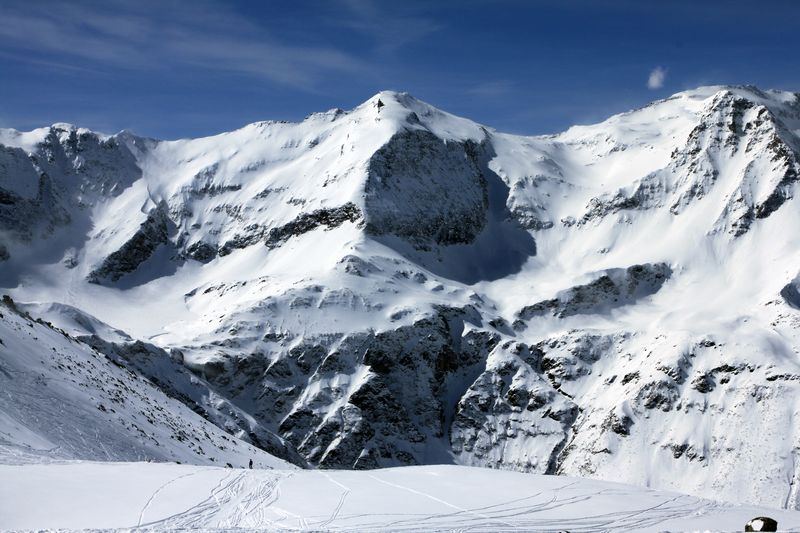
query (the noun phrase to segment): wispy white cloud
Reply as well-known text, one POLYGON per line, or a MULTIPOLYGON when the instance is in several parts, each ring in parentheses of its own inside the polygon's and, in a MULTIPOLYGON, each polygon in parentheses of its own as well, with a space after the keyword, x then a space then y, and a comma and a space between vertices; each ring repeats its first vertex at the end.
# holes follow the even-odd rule
POLYGON ((377 52, 392 52, 404 46, 421 40, 442 28, 441 24, 429 17, 400 9, 402 4, 383 2, 372 0, 340 0, 347 13, 348 17, 337 20, 340 25, 370 36, 375 42, 377 52))
POLYGON ((666 80, 667 70, 660 66, 657 66, 650 72, 647 83, 647 87, 652 90, 660 89, 664 84, 665 78, 666 80))
POLYGON ((477 84, 467 90, 468 93, 475 96, 486 97, 498 97, 505 96, 513 92, 514 88, 514 83, 509 80, 495 80, 477 84))
POLYGON ((136 3, 109 0, 105 2, 84 2, 64 3, 47 1, 0 5, 0 47, 6 56, 12 55, 18 60, 34 63, 43 61, 60 62, 73 68, 113 67, 134 70, 171 70, 176 67, 189 66, 256 77, 273 82, 308 89, 332 73, 366 72, 368 68, 363 61, 341 50, 327 46, 301 46, 276 40, 267 30, 222 4, 209 0, 197 0, 188 5, 148 0, 136 3))

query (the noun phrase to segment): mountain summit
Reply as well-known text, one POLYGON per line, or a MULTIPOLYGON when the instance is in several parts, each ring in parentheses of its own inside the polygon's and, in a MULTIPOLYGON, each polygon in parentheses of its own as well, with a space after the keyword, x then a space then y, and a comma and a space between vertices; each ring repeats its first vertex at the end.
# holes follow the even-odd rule
MULTIPOLYGON (((610 479, 738 501, 799 508, 796 429, 800 380, 800 243, 792 229, 800 226, 796 191, 800 166, 800 95, 751 87, 702 87, 590 125, 539 138, 509 135, 443 112, 404 93, 383 91, 352 110, 311 114, 302 123, 258 122, 229 133, 199 139, 160 141, 123 133, 107 136, 60 123, 30 132, 0 131, 0 283, 23 310, 77 337, 228 432, 295 463, 355 469, 414 464, 452 463, 610 479)), ((26 430, 33 436, 46 430, 31 419, 26 430)), ((22 338, 33 354, 43 349, 35 339, 22 338)))

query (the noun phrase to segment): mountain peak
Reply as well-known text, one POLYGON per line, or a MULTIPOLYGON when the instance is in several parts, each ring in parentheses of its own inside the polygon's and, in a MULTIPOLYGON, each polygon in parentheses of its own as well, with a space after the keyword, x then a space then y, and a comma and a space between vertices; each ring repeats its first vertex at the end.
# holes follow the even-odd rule
POLYGON ((380 100, 385 104, 388 102, 394 102, 401 105, 407 106, 414 102, 421 102, 408 92, 391 90, 382 90, 377 93, 368 99, 364 104, 377 105, 377 101, 380 100))
POLYGON ((686 98, 700 100, 713 100, 723 98, 730 95, 750 101, 757 105, 763 105, 778 115, 791 114, 800 116, 800 93, 773 89, 762 89, 754 85, 708 85, 680 92, 663 101, 667 101, 676 98, 686 98))
POLYGON ((486 136, 486 127, 467 119, 448 113, 405 92, 385 90, 376 94, 353 110, 364 113, 374 113, 376 119, 392 121, 398 129, 426 129, 445 141, 456 140, 465 140, 482 141, 486 136))

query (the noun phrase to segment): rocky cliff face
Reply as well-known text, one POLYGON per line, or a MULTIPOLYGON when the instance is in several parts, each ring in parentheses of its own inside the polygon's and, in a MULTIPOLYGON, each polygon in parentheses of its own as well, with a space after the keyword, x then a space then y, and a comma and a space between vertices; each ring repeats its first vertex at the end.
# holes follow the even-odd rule
POLYGON ((478 145, 473 142, 446 142, 427 130, 412 130, 396 134, 370 158, 365 189, 365 208, 367 215, 367 230, 374 235, 394 235, 410 240, 415 247, 426 248, 437 245, 468 244, 474 240, 486 224, 488 205, 488 188, 477 162, 478 145))
POLYGON ((798 245, 790 229, 800 224, 795 195, 800 149, 800 105, 797 95, 745 87, 715 87, 689 91, 600 123, 541 138, 505 135, 445 113, 403 94, 382 93, 354 110, 313 114, 300 124, 264 122, 208 139, 163 142, 123 134, 108 137, 66 126, 0 135, 0 281, 17 300, 66 303, 30 308, 63 328, 73 327, 98 349, 232 434, 297 463, 328 468, 365 468, 445 462, 620 480, 735 500, 798 507, 796 457, 800 442, 793 421, 800 409, 798 245))
POLYGON ((57 227, 69 224, 75 211, 88 209, 101 197, 112 196, 141 176, 134 156, 125 144, 122 138, 106 137, 67 125, 55 125, 37 132, 36 141, 25 146, 3 146, 0 157, 0 226, 15 240, 27 241, 50 236, 57 227))

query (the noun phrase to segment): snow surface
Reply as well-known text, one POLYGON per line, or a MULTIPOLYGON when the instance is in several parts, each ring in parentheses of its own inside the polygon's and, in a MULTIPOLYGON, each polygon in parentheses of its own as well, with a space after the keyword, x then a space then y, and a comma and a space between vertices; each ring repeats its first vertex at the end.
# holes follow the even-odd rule
POLYGON ((607 531, 611 532, 718 531, 740 531, 752 517, 767 515, 777 520, 782 531, 800 529, 800 513, 726 504, 673 493, 650 490, 614 483, 558 476, 543 476, 469 467, 435 466, 394 468, 371 472, 250 470, 168 464, 76 462, 67 464, 0 466, 0 529, 82 529, 205 530, 380 531, 607 531))

